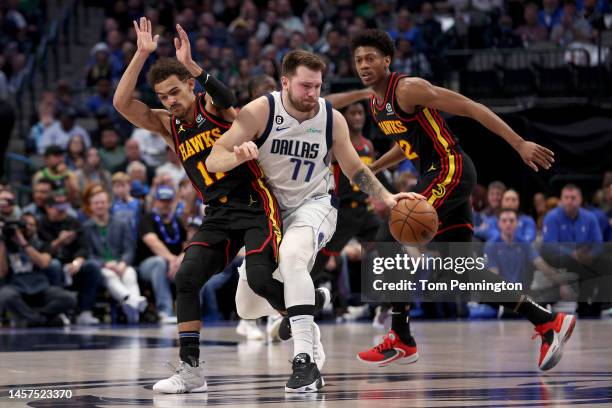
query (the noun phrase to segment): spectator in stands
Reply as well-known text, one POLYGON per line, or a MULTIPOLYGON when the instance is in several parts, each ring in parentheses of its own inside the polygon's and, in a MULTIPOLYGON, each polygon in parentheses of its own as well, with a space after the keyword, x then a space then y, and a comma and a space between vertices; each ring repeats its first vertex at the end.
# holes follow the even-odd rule
POLYGON ((121 146, 119 136, 116 129, 112 127, 101 130, 101 147, 98 153, 102 162, 102 166, 111 173, 118 171, 125 168, 125 154, 123 146, 121 146))
POLYGON ((433 6, 431 2, 425 1, 421 7, 421 18, 422 20, 418 27, 421 35, 423 50, 426 54, 438 52, 437 51, 436 47, 442 35, 442 30, 440 22, 437 21, 434 16, 433 6))
POLYGON ((503 193, 507 190, 505 184, 500 181, 494 181, 489 184, 487 191, 487 202, 488 204, 483 211, 484 215, 490 216, 491 215, 495 215, 499 209, 501 204, 501 200, 503 193))
POLYGON ((522 40, 524 47, 528 47, 536 43, 547 41, 548 37, 548 30, 538 19, 538 8, 536 4, 532 3, 526 3, 524 10, 524 24, 517 28, 516 33, 522 40))
POLYGON ((158 167, 155 172, 156 176, 167 174, 171 176, 172 182, 173 187, 177 188, 182 179, 186 177, 185 171, 182 165, 175 152, 167 146, 167 159, 166 163, 158 167))
POLYGON ((96 87, 96 93, 87 99, 86 105, 91 115, 94 116, 102 111, 110 113, 114 113, 114 108, 112 102, 112 90, 111 81, 107 78, 102 77, 97 80, 95 85, 96 87))
POLYGON ((294 15, 291 4, 290 0, 278 0, 276 10, 278 17, 278 21, 283 28, 288 32, 292 32, 297 31, 303 33, 304 31, 304 26, 302 20, 298 17, 294 15))
POLYGON ((522 283, 524 289, 529 291, 533 278, 533 267, 543 272, 548 280, 560 287, 564 287, 566 283, 559 272, 554 268, 547 264, 530 243, 526 242, 517 235, 518 221, 518 213, 513 209, 501 208, 497 223, 499 232, 497 237, 487 242, 484 251, 487 258, 487 266, 491 271, 500 275, 507 282, 522 283))
POLYGON ((203 215, 201 211, 202 200, 198 195, 195 189, 188 178, 185 178, 180 182, 179 187, 176 208, 175 212, 177 217, 182 220, 184 226, 188 224, 188 219, 195 217, 200 217, 203 215))
MULTIPOLYGON (((601 250, 602 235, 596 217, 589 211, 582 208, 582 194, 580 188, 572 184, 567 184, 562 188, 560 205, 548 213, 544 219, 542 254, 549 263, 557 267, 563 267, 571 272, 578 273, 582 281, 588 284, 595 281, 594 277, 599 273, 595 267, 601 250)), ((592 292, 593 287, 586 288, 580 287, 581 294, 592 292)))
POLYGON ((167 155, 166 151, 167 145, 164 139, 161 135, 154 133, 144 129, 135 128, 130 138, 137 140, 142 160, 146 165, 152 168, 158 167, 166 161, 167 155))
POLYGON ((16 201, 16 198, 13 192, 8 188, 0 189, 0 222, 6 223, 7 222, 13 222, 17 221, 21 218, 22 214, 21 208, 19 206, 16 201))
POLYGON ((546 205, 546 198, 544 194, 539 192, 534 195, 533 199, 533 203, 534 213, 536 221, 536 227, 538 232, 541 232, 543 227, 543 221, 544 217, 548 211, 546 205))
POLYGON ((402 8, 397 14, 397 28, 389 30, 388 33, 394 42, 395 41, 400 38, 408 39, 418 49, 420 49, 420 32, 419 27, 415 26, 412 15, 408 9, 402 8))
POLYGON ((563 13, 561 17, 560 23, 553 28, 550 35, 551 41, 563 46, 575 42, 589 42, 591 39, 592 29, 587 21, 583 17, 578 14, 576 7, 575 0, 566 0, 563 9, 563 13))
MULTIPOLYGON (((592 38, 595 39, 602 31, 606 30, 606 26, 603 14, 601 10, 605 7, 598 7, 598 3, 597 0, 584 0, 583 15, 584 18, 593 30, 592 31, 592 38)), ((608 3, 608 10, 609 8, 609 0, 603 3, 608 3)))
POLYGON ((99 320, 93 316, 92 311, 95 302, 97 290, 101 280, 100 268, 88 259, 88 250, 86 241, 81 237, 82 230, 81 225, 77 219, 67 215, 70 205, 65 194, 60 191, 55 191, 47 200, 46 215, 40 223, 39 235, 45 246, 45 250, 62 264, 65 275, 64 284, 76 288, 78 292, 78 301, 80 312, 76 320, 77 324, 98 324, 99 320))
POLYGON ((138 323, 140 313, 144 311, 147 305, 146 298, 141 295, 136 272, 133 266, 135 246, 132 233, 127 220, 110 214, 110 201, 108 192, 100 185, 92 185, 86 212, 91 218, 83 224, 84 234, 90 249, 90 254, 92 261, 96 262, 100 268, 105 285, 114 300, 120 304, 126 316, 128 323, 138 323))
POLYGON ((36 218, 30 214, 25 214, 21 220, 22 225, 5 226, 2 230, 3 234, 0 240, 0 279, 6 279, 6 284, 0 286, 0 311, 7 310, 11 312, 15 319, 30 327, 35 326, 62 326, 69 322, 64 314, 72 310, 77 303, 74 295, 61 287, 51 285, 48 276, 62 276, 62 265, 58 260, 52 259, 51 255, 44 249, 44 245, 38 237, 36 218))
POLYGON ((84 166, 86 158, 86 151, 87 151, 85 143, 81 135, 75 135, 71 137, 67 147, 66 156, 66 164, 71 171, 75 171, 82 168, 84 166))
POLYGON ((56 145, 49 145, 44 152, 44 167, 33 176, 32 183, 34 186, 38 181, 43 178, 50 180, 54 183, 54 189, 65 189, 67 193, 70 202, 76 202, 79 192, 77 176, 68 168, 65 162, 64 151, 62 148, 56 145))
POLYGON ((112 191, 113 197, 111 210, 110 211, 112 215, 118 215, 130 220, 130 224, 132 228, 133 235, 136 236, 142 209, 141 208, 140 201, 130 195, 130 183, 129 176, 123 172, 118 172, 112 175, 112 191))
POLYGON ((54 188, 54 184, 52 180, 44 178, 40 178, 32 187, 32 202, 23 208, 24 214, 31 214, 35 216, 38 222, 40 222, 46 213, 45 208, 47 200, 54 188))
MULTIPOLYGON (((517 222, 515 227, 513 233, 521 242, 532 243, 536 237, 536 225, 534 220, 532 217, 525 214, 519 213, 520 201, 518 192, 512 189, 508 189, 503 193, 500 206, 501 208, 515 211, 517 216, 517 222)), ((498 215, 488 216, 484 222, 487 224, 487 229, 481 237, 486 241, 496 240, 500 236, 500 231, 498 227, 499 223, 499 219, 498 215)))
POLYGON ((85 164, 82 169, 77 170, 76 173, 78 180, 79 191, 84 191, 91 184, 99 183, 103 185, 105 189, 110 190, 111 184, 111 173, 101 166, 101 159, 97 149, 93 147, 87 150, 87 159, 85 164))
POLYGON ((149 192, 149 184, 147 174, 147 169, 145 165, 141 162, 136 161, 129 164, 126 169, 126 172, 128 175, 132 184, 135 181, 141 183, 142 188, 146 191, 145 194, 149 192))
POLYGON ((65 150, 71 137, 75 135, 81 135, 87 147, 91 146, 90 134, 83 128, 74 122, 77 114, 75 109, 67 108, 59 113, 59 121, 52 124, 42 133, 38 147, 38 153, 42 155, 49 146, 56 145, 65 150))
POLYGON ((608 224, 607 228, 603 232, 603 237, 604 241, 608 242, 612 241, 612 182, 606 189, 606 202, 608 206, 608 210, 606 214, 608 219, 608 224))
POLYGON ((348 60, 350 60, 350 52, 345 42, 345 32, 336 26, 328 31, 326 36, 327 46, 323 49, 324 55, 330 62, 328 69, 332 75, 338 75, 341 66, 348 60))
POLYGON ((26 149, 27 153, 37 153, 42 151, 39 147, 43 133, 51 126, 59 123, 55 118, 53 103, 42 101, 38 106, 38 122, 33 125, 30 130, 27 142, 26 149))
POLYGON ((173 280, 183 256, 182 251, 186 236, 186 232, 173 210, 175 195, 174 189, 166 185, 161 185, 156 188, 152 212, 145 214, 139 226, 136 261, 141 279, 148 282, 152 285, 159 318, 161 323, 176 324, 176 317, 173 310, 173 302, 170 284, 173 280))
POLYGON ((513 23, 512 18, 506 14, 500 17, 497 25, 493 28, 492 33, 488 38, 488 42, 487 46, 493 48, 519 48, 522 44, 522 40, 513 30, 513 23))
POLYGON ((543 8, 539 11, 538 16, 538 20, 541 25, 547 28, 550 33, 553 27, 560 23, 563 11, 559 5, 559 0, 543 0, 543 8))
POLYGON ((142 159, 140 152, 140 147, 138 142, 134 138, 129 138, 124 145, 125 159, 124 166, 121 170, 125 170, 130 163, 136 161, 141 161, 142 159))
POLYGON ((425 55, 415 50, 411 41, 404 38, 400 38, 396 41, 397 53, 393 65, 394 69, 410 76, 416 76, 427 79, 431 79, 432 75, 431 67, 425 55))
POLYGON ((92 61, 87 68, 86 83, 87 87, 92 87, 97 84, 99 79, 107 79, 112 83, 119 78, 122 66, 121 61, 115 58, 110 52, 108 45, 102 42, 100 42, 93 47, 90 54, 92 61))
POLYGON ((484 220, 485 216, 483 215, 483 211, 486 205, 486 190, 481 184, 477 184, 472 191, 471 196, 471 200, 473 215, 473 225, 477 226, 481 225, 484 220))

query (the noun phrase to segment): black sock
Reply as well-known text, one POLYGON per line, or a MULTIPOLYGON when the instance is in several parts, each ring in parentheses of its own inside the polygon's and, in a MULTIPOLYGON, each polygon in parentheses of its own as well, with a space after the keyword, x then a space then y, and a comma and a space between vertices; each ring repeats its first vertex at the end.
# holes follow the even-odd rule
POLYGON ((399 337, 402 342, 410 346, 415 346, 415 342, 412 336, 410 331, 410 327, 408 319, 408 309, 406 304, 393 304, 391 311, 392 319, 392 323, 391 327, 399 337))
POLYGON ((199 365, 200 349, 200 338, 199 340, 200 335, 198 331, 185 331, 183 332, 179 332, 180 356, 180 359, 188 364, 193 367, 197 367, 199 365))
POLYGON ((553 314, 531 299, 529 296, 522 295, 518 302, 514 303, 502 303, 503 306, 517 313, 526 318, 535 325, 546 323, 553 319, 553 314))

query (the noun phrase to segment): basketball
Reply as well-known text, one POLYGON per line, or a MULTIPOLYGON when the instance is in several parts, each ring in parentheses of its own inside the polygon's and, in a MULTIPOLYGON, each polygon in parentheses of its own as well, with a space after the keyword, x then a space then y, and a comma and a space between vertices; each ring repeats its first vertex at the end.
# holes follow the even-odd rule
POLYGON ((439 222, 437 213, 433 206, 425 200, 421 200, 401 199, 391 211, 389 221, 389 225, 392 236, 400 243, 409 244, 418 244, 422 245, 428 243, 435 235, 438 229, 439 222))

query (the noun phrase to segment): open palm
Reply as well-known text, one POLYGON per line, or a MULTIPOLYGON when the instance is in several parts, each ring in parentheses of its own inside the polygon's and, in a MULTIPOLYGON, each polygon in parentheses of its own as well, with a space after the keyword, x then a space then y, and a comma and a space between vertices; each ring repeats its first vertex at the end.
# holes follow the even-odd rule
POLYGON ((158 43, 159 35, 152 36, 152 28, 151 21, 145 17, 141 17, 138 24, 136 21, 133 22, 137 36, 137 44, 138 50, 145 52, 150 54, 156 50, 158 43))
POLYGON ((174 42, 176 50, 176 57, 182 64, 186 65, 192 61, 192 57, 191 53, 190 42, 187 34, 183 28, 178 24, 176 26, 179 37, 174 39, 174 42))

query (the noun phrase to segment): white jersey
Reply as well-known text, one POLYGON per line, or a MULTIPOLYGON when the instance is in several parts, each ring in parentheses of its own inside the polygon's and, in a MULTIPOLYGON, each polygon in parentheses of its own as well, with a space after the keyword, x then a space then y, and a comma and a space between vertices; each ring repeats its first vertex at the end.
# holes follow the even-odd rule
POLYGON ((279 203, 281 210, 291 212, 305 201, 314 197, 327 195, 329 191, 334 189, 334 179, 330 168, 332 139, 332 127, 333 121, 331 104, 323 98, 319 98, 319 109, 317 115, 300 123, 286 112, 281 99, 281 92, 276 91, 266 95, 270 109, 267 125, 265 131, 256 142, 259 150, 259 163, 269 184, 279 203))

